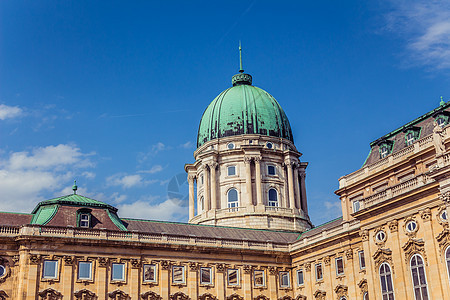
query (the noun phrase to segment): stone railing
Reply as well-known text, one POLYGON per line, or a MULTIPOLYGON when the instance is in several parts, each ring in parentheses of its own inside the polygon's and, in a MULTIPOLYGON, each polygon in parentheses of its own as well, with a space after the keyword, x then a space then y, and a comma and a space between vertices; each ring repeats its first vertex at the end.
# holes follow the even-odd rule
POLYGON ((233 239, 213 238, 208 238, 192 236, 167 234, 161 233, 150 233, 134 231, 115 231, 103 229, 84 229, 72 227, 66 227, 44 226, 27 224, 19 227, 13 226, 0 226, 0 237, 15 237, 19 238, 40 237, 88 239, 92 240, 105 241, 136 242, 143 243, 184 245, 193 246, 211 246, 223 248, 235 248, 256 250, 267 251, 267 250, 284 252, 289 250, 289 244, 285 243, 274 243, 270 241, 254 241, 233 239))
MULTIPOLYGON (((382 159, 372 164, 364 166, 364 167, 354 172, 344 176, 339 179, 339 188, 342 188, 358 181, 370 175, 390 166, 394 165, 403 160, 409 156, 414 155, 428 148, 433 146, 433 140, 432 135, 428 135, 416 141, 411 145, 403 149, 393 153, 382 159)), ((450 131, 448 125, 444 130, 444 140, 450 139, 450 131)), ((450 157, 446 158, 450 161, 450 157)))
POLYGON ((434 181, 430 177, 425 174, 421 174, 417 176, 406 181, 400 183, 381 191, 374 194, 366 198, 359 200, 361 207, 361 209, 369 207, 375 205, 388 199, 392 198, 420 187, 434 181))
POLYGON ((268 212, 272 213, 274 212, 278 215, 289 215, 296 214, 304 218, 308 218, 306 214, 302 211, 296 209, 294 210, 290 208, 270 206, 264 206, 263 210, 259 210, 259 206, 249 206, 247 207, 239 207, 225 208, 207 211, 195 216, 191 220, 190 218, 190 223, 195 223, 203 219, 207 219, 220 217, 227 216, 233 216, 233 214, 242 213, 249 213, 268 212))

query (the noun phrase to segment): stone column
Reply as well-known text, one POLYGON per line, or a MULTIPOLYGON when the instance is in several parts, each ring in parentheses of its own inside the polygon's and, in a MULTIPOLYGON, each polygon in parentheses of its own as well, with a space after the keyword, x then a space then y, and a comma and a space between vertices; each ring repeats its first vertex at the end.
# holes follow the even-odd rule
POLYGON ((269 272, 268 277, 268 282, 269 298, 272 299, 278 299, 278 291, 277 278, 278 272, 277 267, 271 266, 268 269, 269 272))
POLYGON ((210 164, 211 178, 211 204, 210 208, 214 211, 217 207, 217 199, 216 182, 217 178, 216 177, 216 169, 218 165, 218 163, 217 162, 213 162, 210 164))
POLYGON ((301 209, 301 204, 299 186, 299 179, 298 168, 298 164, 294 164, 293 166, 294 178, 294 186, 295 200, 295 204, 297 208, 301 209))
MULTIPOLYGON (((107 293, 106 293, 108 285, 108 274, 107 270, 108 268, 109 262, 108 258, 102 257, 101 257, 97 259, 97 277, 94 277, 97 283, 97 293, 98 299, 107 299, 107 293)), ((95 268, 93 271, 94 272, 95 268)))
POLYGON ((262 192, 262 187, 261 168, 261 157, 255 157, 254 160, 255 158, 256 182, 256 192, 257 204, 258 206, 262 206, 263 205, 262 192))
POLYGON ((140 272, 142 268, 142 264, 140 259, 132 259, 131 262, 131 267, 129 281, 129 287, 130 285, 129 293, 131 297, 131 299, 139 299, 139 286, 141 281, 140 278, 140 272))
POLYGON ((205 164, 205 168, 204 171, 205 175, 204 180, 204 208, 203 206, 204 211, 209 211, 210 209, 210 171, 209 164, 205 164))
POLYGON ((193 175, 188 175, 189 191, 189 220, 193 218, 195 214, 195 205, 194 203, 195 199, 194 188, 194 184, 195 176, 193 175))
POLYGON ((73 256, 64 256, 63 259, 64 263, 62 267, 61 277, 60 279, 62 283, 62 291, 61 291, 63 295, 72 295, 74 291, 73 290, 72 281, 74 280, 73 277, 73 267, 75 263, 75 257, 73 256))
POLYGON ((248 200, 247 198, 247 203, 242 203, 243 206, 248 206, 252 204, 253 195, 252 194, 252 187, 251 168, 251 162, 252 158, 250 157, 244 157, 244 162, 246 166, 246 181, 248 200))
POLYGON ((300 189, 301 208, 305 214, 308 214, 307 202, 306 189, 305 179, 306 177, 306 173, 303 168, 303 170, 300 170, 300 175, 299 173, 300 179, 300 185, 301 191, 300 189))
POLYGON ((220 263, 216 265, 216 274, 215 278, 216 282, 215 288, 218 299, 226 299, 226 277, 225 279, 226 273, 226 268, 224 264, 220 263))
POLYGON ((248 265, 244 265, 243 270, 243 285, 244 295, 244 299, 253 299, 252 290, 252 266, 248 265))
POLYGON ((168 261, 161 261, 160 265, 161 267, 161 271, 159 287, 160 294, 163 300, 164 299, 169 299, 170 293, 170 284, 171 286, 170 277, 170 271, 171 263, 168 261))
POLYGON ((188 287, 189 295, 192 299, 198 299, 198 290, 199 280, 198 276, 199 270, 199 266, 198 264, 194 262, 190 262, 189 266, 189 270, 187 282, 188 287))
POLYGON ((288 172, 288 178, 289 198, 289 207, 294 210, 295 208, 295 203, 294 184, 293 168, 295 164, 295 163, 291 161, 287 161, 286 164, 288 172))

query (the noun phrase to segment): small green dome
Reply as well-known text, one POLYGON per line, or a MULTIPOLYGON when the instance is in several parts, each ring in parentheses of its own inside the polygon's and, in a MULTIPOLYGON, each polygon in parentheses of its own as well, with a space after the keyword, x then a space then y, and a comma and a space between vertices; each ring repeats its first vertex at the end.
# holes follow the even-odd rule
POLYGON ((257 87, 251 85, 252 79, 250 75, 241 73, 233 76, 232 82, 233 86, 224 91, 217 96, 206 109, 200 122, 197 140, 197 148, 211 140, 224 137, 246 134, 255 134, 283 138, 287 139, 293 142, 293 137, 289 121, 284 111, 274 97, 265 91, 257 87))

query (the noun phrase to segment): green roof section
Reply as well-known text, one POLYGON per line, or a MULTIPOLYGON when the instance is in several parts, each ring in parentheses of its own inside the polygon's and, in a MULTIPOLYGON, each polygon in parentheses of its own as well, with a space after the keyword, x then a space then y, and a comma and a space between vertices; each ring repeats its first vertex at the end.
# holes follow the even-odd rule
POLYGON ((30 224, 34 224, 45 225, 54 217, 58 210, 59 206, 58 204, 54 204, 50 205, 40 206, 36 212, 33 211, 34 214, 30 224))
POLYGON ((274 97, 262 89, 251 85, 251 76, 247 74, 238 74, 233 77, 233 87, 228 88, 217 96, 204 111, 199 127, 197 141, 197 147, 198 147, 211 140, 224 137, 246 134, 255 134, 283 138, 287 139, 293 142, 293 137, 289 121, 284 111, 274 97))
POLYGON ((43 206, 51 205, 56 204, 60 204, 78 206, 95 207, 102 208, 106 208, 114 212, 118 212, 116 208, 103 202, 96 200, 83 196, 75 194, 70 194, 72 195, 68 195, 43 201, 36 206, 32 212, 34 214, 43 206))
POLYGON ((121 230, 124 231, 128 231, 126 227, 125 227, 120 219, 117 215, 116 213, 112 212, 109 210, 107 210, 108 215, 113 223, 121 230))

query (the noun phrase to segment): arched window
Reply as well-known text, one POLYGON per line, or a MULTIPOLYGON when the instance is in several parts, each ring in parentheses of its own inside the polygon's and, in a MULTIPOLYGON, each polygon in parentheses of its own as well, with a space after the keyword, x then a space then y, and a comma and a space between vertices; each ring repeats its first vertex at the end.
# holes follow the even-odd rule
POLYGON ((380 274, 382 297, 383 300, 394 300, 394 294, 393 289, 392 278, 391 269, 388 263, 382 263, 379 270, 380 274))
POLYGON ((234 188, 233 188, 228 191, 228 208, 229 208, 233 209, 229 211, 235 211, 238 206, 238 193, 236 189, 234 188))
POLYGON ((203 211, 204 209, 204 199, 203 195, 200 199, 200 211, 203 211))
POLYGON ((414 288, 415 300, 428 300, 428 294, 427 287, 426 278, 423 259, 418 253, 412 256, 410 263, 413 282, 414 288))
POLYGON ((450 281, 450 246, 446 249, 445 256, 446 260, 447 268, 449 279, 450 281))
POLYGON ((270 190, 269 188, 268 195, 269 200, 268 202, 268 206, 274 206, 274 207, 278 206, 278 198, 277 191, 275 189, 271 188, 270 190))

